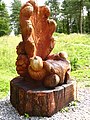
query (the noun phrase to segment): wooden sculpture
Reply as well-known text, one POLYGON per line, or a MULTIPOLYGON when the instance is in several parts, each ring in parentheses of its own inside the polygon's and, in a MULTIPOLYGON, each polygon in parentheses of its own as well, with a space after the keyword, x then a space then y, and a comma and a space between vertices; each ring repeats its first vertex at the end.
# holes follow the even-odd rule
POLYGON ((41 81, 45 87, 49 87, 52 88, 58 86, 56 85, 61 85, 68 82, 66 81, 70 79, 70 64, 68 60, 67 59, 67 53, 63 52, 61 52, 57 54, 50 55, 51 52, 54 47, 55 44, 54 39, 52 36, 52 35, 56 28, 56 24, 55 21, 47 19, 50 15, 50 12, 48 8, 45 6, 38 6, 35 2, 34 0, 30 0, 21 8, 20 15, 20 24, 22 36, 23 41, 19 43, 19 44, 17 47, 17 53, 18 55, 16 63, 16 68, 17 72, 19 75, 24 77, 27 78, 27 77, 31 79, 31 78, 35 81, 41 81))
POLYGON ((35 2, 34 0, 30 0, 23 6, 22 7, 20 13, 20 23, 22 38, 22 40, 17 47, 17 54, 18 56, 16 62, 16 68, 17 72, 20 76, 17 77, 10 81, 10 100, 12 104, 18 111, 20 115, 25 115, 25 113, 29 114, 31 116, 51 116, 62 108, 67 105, 73 100, 75 100, 76 96, 76 91, 75 82, 70 81, 70 63, 67 58, 68 58, 68 56, 66 52, 61 51, 60 53, 54 54, 50 54, 53 49, 55 44, 54 39, 52 35, 56 28, 56 24, 53 20, 49 20, 48 18, 50 14, 50 13, 49 9, 45 6, 38 6, 35 2))

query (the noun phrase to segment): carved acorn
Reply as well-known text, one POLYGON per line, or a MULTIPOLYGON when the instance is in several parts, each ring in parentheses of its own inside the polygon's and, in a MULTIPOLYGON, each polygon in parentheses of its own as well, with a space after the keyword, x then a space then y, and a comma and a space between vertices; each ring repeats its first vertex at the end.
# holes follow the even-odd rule
POLYGON ((68 54, 64 51, 61 51, 59 54, 60 57, 64 59, 67 59, 68 58, 68 54))
POLYGON ((43 62, 41 57, 37 56, 30 58, 30 66, 32 69, 32 70, 36 71, 40 71, 43 67, 43 62))
POLYGON ((44 68, 43 61, 41 57, 37 56, 30 58, 30 64, 28 68, 29 76, 30 74, 31 78, 33 78, 35 80, 43 80, 43 79, 46 75, 47 74, 45 69, 44 68))

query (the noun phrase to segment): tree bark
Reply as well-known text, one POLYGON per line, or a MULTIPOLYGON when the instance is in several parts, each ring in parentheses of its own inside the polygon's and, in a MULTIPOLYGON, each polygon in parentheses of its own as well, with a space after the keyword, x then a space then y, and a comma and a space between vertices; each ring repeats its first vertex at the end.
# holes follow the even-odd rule
POLYGON ((76 92, 75 81, 70 82, 70 83, 59 86, 53 89, 47 89, 40 83, 42 82, 36 82, 31 79, 32 80, 28 80, 22 77, 16 77, 18 78, 14 78, 10 83, 10 100, 12 104, 18 111, 20 115, 24 115, 26 113, 30 115, 31 116, 51 116, 55 113, 62 109, 63 107, 67 105, 72 101, 76 99, 76 92))
POLYGON ((82 26, 83 20, 82 16, 83 4, 83 0, 81 0, 80 3, 80 16, 79 20, 80 30, 81 35, 82 33, 82 26))

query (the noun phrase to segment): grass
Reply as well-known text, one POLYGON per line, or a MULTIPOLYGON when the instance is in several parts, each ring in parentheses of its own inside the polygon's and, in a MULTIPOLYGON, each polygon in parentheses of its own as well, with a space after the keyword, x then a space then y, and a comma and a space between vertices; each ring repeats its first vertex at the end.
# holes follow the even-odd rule
POLYGON ((58 37, 57 38, 56 43, 57 43, 54 50, 52 51, 54 52, 65 51, 67 52, 69 56, 69 60, 72 62, 74 58, 77 58, 77 64, 80 68, 81 70, 81 68, 84 69, 90 67, 90 53, 89 55, 90 51, 90 35, 85 35, 75 34, 67 35, 63 34, 59 35, 60 34, 56 34, 54 35, 58 37))
POLYGON ((55 53, 59 52, 60 51, 66 51, 68 53, 70 62, 71 62, 72 67, 72 71, 71 74, 72 78, 77 80, 77 82, 81 82, 79 83, 83 82, 83 86, 86 87, 90 87, 90 35, 84 34, 80 35, 82 34, 72 34, 68 35, 55 33, 54 35, 56 40, 56 45, 53 51, 55 53))
POLYGON ((80 101, 76 100, 71 102, 70 102, 68 106, 63 108, 63 110, 62 108, 60 112, 62 113, 67 112, 69 111, 69 107, 73 106, 75 109, 77 107, 77 103, 80 101))
POLYGON ((9 88, 10 84, 10 80, 14 78, 16 75, 17 77, 17 74, 15 68, 15 63, 17 55, 16 54, 16 47, 18 44, 21 38, 19 36, 15 37, 5 36, 4 37, 0 37, 0 98, 1 98, 7 95, 10 87, 9 88))
MULTIPOLYGON (((54 50, 51 52, 56 53, 61 51, 65 51, 67 52, 69 56, 69 60, 71 61, 72 69, 72 70, 71 74, 72 78, 77 80, 77 82, 83 83, 85 87, 90 87, 90 54, 90 35, 82 34, 84 35, 76 34, 72 34, 68 35, 55 33, 54 35, 56 42, 56 44, 54 50)), ((16 52, 16 47, 21 40, 21 36, 3 36, 5 37, 0 37, 0 98, 5 97, 8 93, 10 86, 9 88, 10 80, 17 76, 17 74, 15 68, 15 62, 17 57, 16 52)))

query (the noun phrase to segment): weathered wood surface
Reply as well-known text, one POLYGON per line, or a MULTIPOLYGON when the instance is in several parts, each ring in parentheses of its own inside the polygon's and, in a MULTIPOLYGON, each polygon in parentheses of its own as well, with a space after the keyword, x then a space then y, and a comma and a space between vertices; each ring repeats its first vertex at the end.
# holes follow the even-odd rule
POLYGON ((16 70, 19 75, 23 77, 27 77, 31 78, 36 81, 42 80, 45 87, 52 88, 67 82, 67 80, 70 80, 70 72, 71 68, 70 63, 68 60, 68 56, 66 52, 64 51, 54 54, 50 54, 54 47, 55 43, 53 36, 53 34, 56 29, 56 24, 54 20, 49 20, 50 12, 47 6, 38 6, 36 0, 30 0, 24 4, 21 8, 20 13, 20 25, 22 37, 22 41, 20 42, 16 48, 17 54, 16 66, 16 70))
POLYGON ((56 88, 52 89, 48 89, 43 86, 41 82, 36 82, 32 80, 26 80, 22 77, 15 77, 10 83, 10 100, 12 104, 18 111, 20 115, 25 115, 23 114, 27 113, 31 116, 51 116, 55 113, 59 111, 60 109, 69 104, 69 102, 74 101, 72 100, 76 99, 76 92, 75 81, 72 81, 67 84, 65 84, 61 86, 57 86, 56 88))
POLYGON ((20 25, 22 37, 24 45, 25 46, 19 47, 18 52, 19 53, 20 53, 22 49, 20 48, 24 47, 26 49, 24 49, 26 53, 28 56, 28 58, 35 56, 39 56, 43 59, 45 59, 50 53, 54 47, 54 37, 53 39, 52 35, 56 29, 56 24, 54 20, 50 20, 48 19, 50 15, 50 11, 49 11, 48 7, 44 6, 38 6, 37 2, 34 0, 30 0, 27 2, 21 7, 20 14, 20 25))

